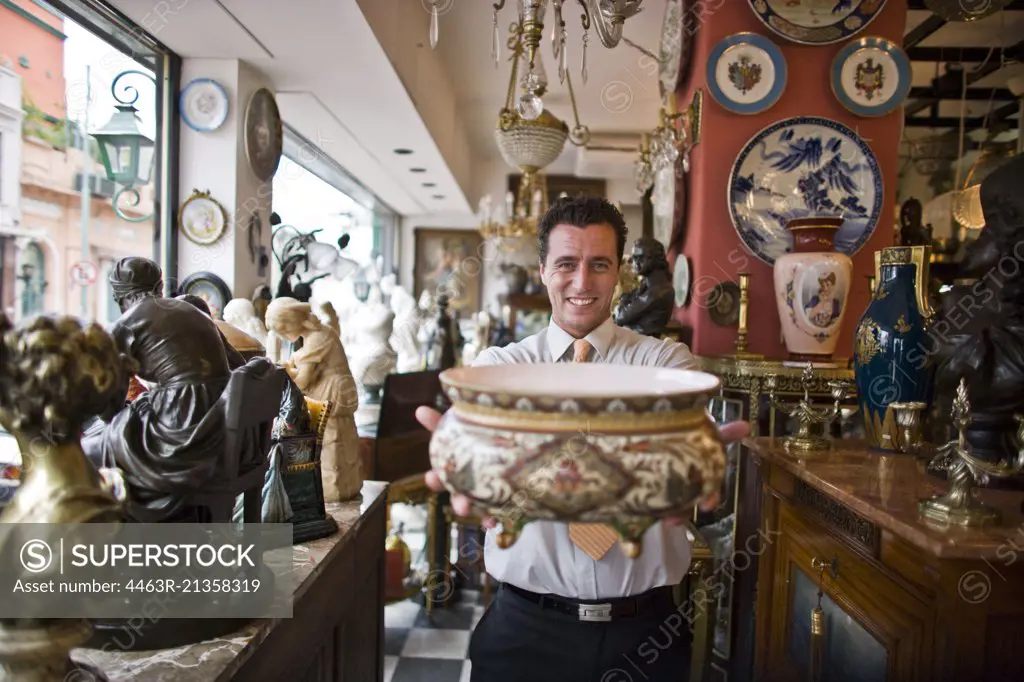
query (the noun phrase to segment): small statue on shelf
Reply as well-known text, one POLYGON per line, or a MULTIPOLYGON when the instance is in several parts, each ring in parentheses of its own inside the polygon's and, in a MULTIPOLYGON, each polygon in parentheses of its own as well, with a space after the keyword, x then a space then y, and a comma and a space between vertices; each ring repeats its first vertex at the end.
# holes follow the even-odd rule
POLYGON ((312 310, 310 305, 290 298, 276 298, 268 308, 266 317, 268 329, 293 344, 302 338, 302 347, 293 353, 284 366, 288 374, 306 397, 322 401, 330 401, 333 406, 326 427, 322 449, 321 466, 325 501, 330 502, 346 501, 358 495, 362 486, 363 476, 359 454, 359 442, 354 416, 359 404, 358 387, 352 376, 343 345, 336 332, 322 323, 312 310))
MULTIPOLYGON (((966 437, 977 458, 992 463, 1001 461, 1017 450, 1015 414, 1024 413, 1024 270, 1018 261, 1019 245, 1024 239, 1024 192, 1019 191, 1024 177, 1024 155, 1018 155, 983 179, 980 190, 986 225, 978 239, 970 247, 961 269, 964 276, 979 278, 972 284, 955 288, 944 295, 938 318, 933 324, 929 348, 922 349, 922 355, 936 354, 935 390, 943 413, 952 403, 962 377, 969 377, 970 386, 985 390, 975 390, 972 421, 966 428, 966 437)), ((1018 487, 1019 480, 992 481, 1000 487, 1018 487)))
POLYGON ((921 202, 915 198, 909 198, 901 205, 900 216, 899 246, 927 246, 931 244, 932 238, 932 226, 925 227, 922 223, 923 209, 921 202))
POLYGON ((440 294, 436 302, 436 314, 433 320, 429 323, 426 334, 427 338, 424 350, 425 356, 425 370, 444 370, 456 366, 456 342, 454 324, 447 311, 449 300, 446 295, 440 294))
POLYGON ((615 323, 620 326, 629 328, 641 334, 658 337, 662 335, 671 317, 674 306, 674 290, 669 266, 663 245, 653 238, 641 237, 634 243, 631 259, 632 266, 640 281, 639 287, 620 296, 616 310, 615 323))
POLYGON ((255 339, 265 347, 267 332, 263 322, 257 314, 256 309, 252 301, 242 298, 235 298, 226 304, 222 313, 224 321, 236 327, 255 339))
POLYGON ((137 522, 193 522, 205 519, 199 509, 186 506, 187 495, 209 481, 224 451, 224 413, 218 403, 232 375, 224 339, 211 317, 186 301, 162 297, 162 272, 154 261, 139 257, 128 257, 116 262, 109 277, 114 297, 123 314, 112 326, 111 334, 119 349, 137 365, 136 377, 148 388, 111 419, 94 423, 82 437, 82 446, 96 467, 115 466, 123 470, 129 492, 126 515, 137 522))

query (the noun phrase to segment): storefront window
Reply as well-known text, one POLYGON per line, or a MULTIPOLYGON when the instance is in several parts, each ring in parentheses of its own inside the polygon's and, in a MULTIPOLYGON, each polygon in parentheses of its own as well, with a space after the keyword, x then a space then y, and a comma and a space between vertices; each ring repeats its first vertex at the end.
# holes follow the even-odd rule
MULTIPOLYGON (((125 256, 140 255, 160 260, 159 226, 164 221, 157 198, 161 173, 149 173, 125 193, 126 179, 111 180, 95 137, 127 103, 134 107, 140 133, 160 146, 159 104, 165 96, 154 75, 171 56, 157 51, 135 27, 117 25, 90 0, 45 3, 23 0, 0 4, 0 97, 11 99, 0 104, 24 112, 19 123, 0 118, 0 254, 3 258, 0 282, 0 308, 17 319, 39 313, 71 314, 108 323, 112 313, 106 276, 111 264, 125 256), (12 61, 22 54, 26 60, 12 61)), ((129 150, 119 149, 112 165, 130 165, 129 150)), ((152 168, 153 151, 141 162, 152 168)), ((156 157, 166 157, 156 148, 156 157)))
POLYGON ((342 256, 356 262, 360 268, 340 283, 329 274, 313 283, 313 291, 323 298, 332 299, 351 290, 352 282, 373 274, 382 275, 391 272, 396 224, 395 214, 380 203, 332 160, 292 130, 286 128, 284 154, 273 182, 273 207, 282 224, 275 226, 273 280, 272 288, 276 291, 280 282, 281 268, 278 259, 289 240, 315 232, 315 241, 335 245, 347 234, 347 243, 340 252, 342 256))

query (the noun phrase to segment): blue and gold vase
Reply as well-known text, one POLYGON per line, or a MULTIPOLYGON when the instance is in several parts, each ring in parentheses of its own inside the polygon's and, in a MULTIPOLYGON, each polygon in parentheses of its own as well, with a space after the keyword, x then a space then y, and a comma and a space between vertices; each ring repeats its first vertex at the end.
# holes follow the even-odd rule
POLYGON ((928 303, 926 284, 928 280, 929 247, 887 247, 875 254, 876 286, 870 303, 857 326, 854 346, 855 378, 860 410, 864 420, 866 440, 871 447, 888 450, 896 449, 900 436, 896 416, 890 408, 891 403, 923 402, 928 406, 932 397, 932 365, 927 338, 932 311, 928 303))

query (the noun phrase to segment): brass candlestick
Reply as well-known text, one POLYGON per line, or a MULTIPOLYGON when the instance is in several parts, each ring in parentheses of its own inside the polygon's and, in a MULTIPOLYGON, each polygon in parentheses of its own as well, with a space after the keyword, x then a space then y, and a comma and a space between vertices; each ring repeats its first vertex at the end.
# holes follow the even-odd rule
POLYGON ((748 337, 748 323, 749 289, 749 273, 738 273, 739 283, 738 282, 740 296, 739 300, 738 325, 734 357, 740 358, 753 359, 763 358, 763 355, 758 354, 754 354, 747 352, 748 337))
POLYGON ((920 452, 923 445, 922 440, 923 424, 922 413, 927 407, 924 402, 913 401, 915 402, 895 402, 888 405, 887 409, 892 410, 898 427, 897 440, 893 445, 896 451, 908 454, 916 454, 920 452))
POLYGON ((809 394, 809 387, 813 379, 813 364, 808 362, 802 373, 801 382, 804 392, 803 398, 794 405, 785 405, 774 396, 778 378, 773 374, 765 377, 765 386, 771 406, 790 417, 795 418, 798 424, 798 431, 796 435, 783 438, 783 445, 786 452, 806 458, 809 453, 825 451, 830 448, 830 439, 812 432, 812 425, 829 424, 841 413, 841 403, 846 397, 849 391, 849 383, 842 381, 832 381, 828 383, 834 406, 825 409, 813 407, 809 394))
POLYGON ((978 500, 972 486, 980 483, 987 483, 989 476, 1004 478, 1018 474, 1024 469, 1024 417, 1017 415, 1018 428, 1017 435, 1018 451, 1012 462, 994 464, 972 457, 970 444, 966 441, 966 430, 971 421, 970 407, 965 379, 961 378, 952 407, 953 422, 958 432, 958 437, 940 448, 928 468, 946 472, 950 487, 946 494, 919 501, 919 513, 925 518, 945 524, 968 526, 998 525, 1002 519, 1001 513, 978 500))
POLYGON ((738 328, 735 348, 737 354, 741 354, 746 353, 747 347, 747 316, 749 300, 749 273, 741 273, 738 275, 740 294, 738 328))

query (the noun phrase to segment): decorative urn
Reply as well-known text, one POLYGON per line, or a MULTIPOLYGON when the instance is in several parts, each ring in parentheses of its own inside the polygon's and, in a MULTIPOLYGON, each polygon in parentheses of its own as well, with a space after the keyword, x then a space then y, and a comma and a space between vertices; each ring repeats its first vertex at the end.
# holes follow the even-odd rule
POLYGON ((719 392, 720 382, 714 375, 696 371, 635 366, 562 363, 468 367, 446 370, 439 378, 452 404, 437 427, 430 444, 431 463, 449 490, 468 496, 479 514, 494 517, 503 525, 498 546, 511 547, 526 523, 538 520, 606 524, 618 533, 625 556, 639 556, 643 532, 663 517, 690 515, 694 504, 721 488, 726 456, 716 426, 706 409, 711 398, 719 392))
POLYGON ((777 303, 785 342, 791 361, 804 365, 808 360, 820 366, 835 366, 831 359, 837 345, 840 328, 847 308, 853 268, 850 257, 833 249, 835 236, 843 222, 843 218, 817 217, 790 220, 786 225, 793 238, 793 251, 778 258, 775 263, 773 273, 777 303))
POLYGON ((854 370, 860 412, 863 416, 866 440, 871 447, 886 450, 903 450, 913 443, 906 443, 900 423, 900 407, 905 404, 921 404, 921 409, 927 409, 932 399, 934 364, 930 356, 935 342, 930 337, 928 321, 932 314, 927 298, 927 265, 930 253, 929 246, 919 247, 888 247, 876 253, 876 267, 879 275, 872 299, 857 325, 854 344, 854 370))

